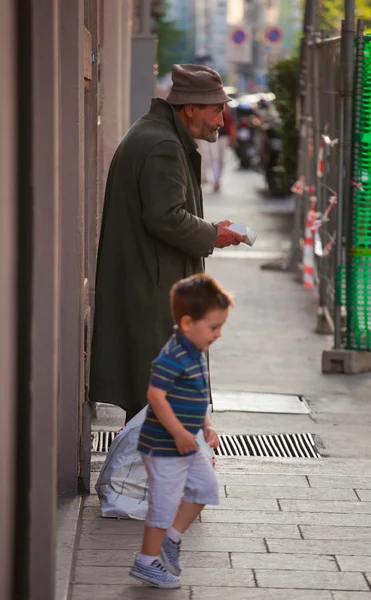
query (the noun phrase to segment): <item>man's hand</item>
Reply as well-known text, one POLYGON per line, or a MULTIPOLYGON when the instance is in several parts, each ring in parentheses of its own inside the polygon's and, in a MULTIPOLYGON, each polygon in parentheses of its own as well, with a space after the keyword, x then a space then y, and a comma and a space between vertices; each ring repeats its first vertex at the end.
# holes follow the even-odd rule
POLYGON ((217 235, 216 240, 215 247, 219 248, 223 248, 232 245, 238 245, 242 242, 244 242, 244 237, 241 235, 228 229, 228 226, 233 223, 229 221, 223 221, 217 224, 217 235))
POLYGON ((216 430, 210 425, 206 425, 204 429, 204 435, 206 443, 212 448, 216 449, 219 445, 219 439, 216 430))
POLYGON ((233 224, 233 222, 229 220, 225 220, 215 223, 216 226, 219 226, 228 227, 233 224))
POLYGON ((198 451, 198 446, 195 440, 196 436, 192 434, 184 428, 183 431, 179 432, 174 438, 177 449, 181 455, 186 454, 192 451, 198 451))

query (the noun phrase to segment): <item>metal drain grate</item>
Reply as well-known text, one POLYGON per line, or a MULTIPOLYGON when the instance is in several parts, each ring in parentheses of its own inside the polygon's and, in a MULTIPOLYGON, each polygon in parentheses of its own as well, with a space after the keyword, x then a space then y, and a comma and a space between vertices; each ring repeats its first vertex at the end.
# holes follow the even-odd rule
POLYGON ((99 431, 91 431, 91 451, 101 453, 107 453, 113 440, 117 434, 117 430, 103 430, 99 431))
MULTIPOLYGON (((220 445, 215 452, 216 456, 246 456, 265 457, 288 458, 322 458, 311 433, 294 433, 292 434, 250 435, 219 435, 220 445)), ((114 438, 118 432, 113 430, 102 430, 98 431, 93 431, 91 435, 91 448, 92 452, 101 453, 107 453, 114 438)))
POLYGON ((289 458, 321 458, 312 435, 308 433, 297 433, 295 434, 250 435, 219 435, 220 445, 215 451, 216 456, 247 456, 266 457, 289 458))

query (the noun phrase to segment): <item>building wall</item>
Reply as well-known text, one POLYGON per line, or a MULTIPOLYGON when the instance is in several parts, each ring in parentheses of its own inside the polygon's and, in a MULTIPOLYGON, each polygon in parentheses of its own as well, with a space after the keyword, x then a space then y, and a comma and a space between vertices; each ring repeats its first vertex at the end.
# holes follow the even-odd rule
POLYGON ((227 50, 228 46, 228 25, 227 20, 228 4, 228 0, 213 0, 214 4, 212 12, 212 29, 211 38, 212 36, 211 48, 212 66, 224 77, 226 77, 228 73, 228 54, 227 50))
POLYGON ((17 3, 7 0, 3 3, 0 24, 1 75, 0 106, 0 177, 2 189, 0 208, 0 249, 3 259, 0 263, 0 395, 2 402, 0 445, 0 474, 3 490, 0 507, 0 599, 51 600, 54 596, 56 552, 56 524, 58 492, 71 495, 89 487, 90 434, 89 407, 86 392, 88 374, 89 324, 93 309, 95 265, 106 172, 116 145, 129 126, 130 102, 131 3, 112 0, 25 0, 17 3), (113 44, 109 24, 118 26, 113 44))
POLYGON ((12 600, 14 525, 15 512, 14 507, 15 491, 14 468, 15 470, 16 408, 16 220, 17 216, 16 169, 17 136, 16 119, 16 15, 13 0, 6 0, 2 5, 0 24, 0 79, 2 83, 0 90, 0 171, 1 191, 0 214, 0 254, 2 258, 0 262, 0 389, 1 407, 0 430, 0 480, 2 484, 0 508, 0 599, 5 600, 12 600))

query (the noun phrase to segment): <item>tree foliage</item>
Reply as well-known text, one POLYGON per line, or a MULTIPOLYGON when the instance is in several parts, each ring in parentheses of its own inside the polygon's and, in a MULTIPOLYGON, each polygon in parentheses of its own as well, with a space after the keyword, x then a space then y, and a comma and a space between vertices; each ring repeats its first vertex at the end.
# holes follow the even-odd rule
POLYGON ((173 64, 177 62, 184 62, 183 57, 186 47, 186 32, 183 30, 178 28, 176 22, 168 19, 169 5, 166 1, 164 7, 163 14, 155 20, 155 30, 158 40, 157 56, 158 68, 158 74, 160 78, 170 72, 173 64))
POLYGON ((299 68, 299 62, 298 57, 291 57, 291 58, 279 61, 273 64, 269 69, 267 78, 269 88, 276 96, 275 104, 280 116, 281 122, 281 128, 280 130, 282 142, 281 165, 283 166, 281 183, 284 193, 288 193, 291 186, 296 181, 297 171, 298 139, 298 132, 296 128, 296 97, 298 84, 299 68))
MULTIPOLYGON (((319 29, 327 33, 334 34, 339 34, 341 27, 341 22, 344 18, 344 0, 319 0, 318 9, 318 21, 319 29)), ((361 18, 365 20, 366 26, 371 27, 371 0, 356 0, 356 19, 361 18)))

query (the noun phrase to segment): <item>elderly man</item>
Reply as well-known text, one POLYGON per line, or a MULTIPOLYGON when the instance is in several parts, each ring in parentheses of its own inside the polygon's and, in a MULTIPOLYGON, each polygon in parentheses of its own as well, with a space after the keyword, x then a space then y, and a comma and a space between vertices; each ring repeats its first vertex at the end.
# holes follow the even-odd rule
POLYGON ((153 100, 149 112, 136 122, 122 140, 112 160, 107 181, 97 263, 95 310, 91 356, 90 401, 116 404, 125 409, 127 421, 147 404, 146 396, 151 364, 172 331, 169 297, 169 289, 178 280, 204 270, 204 258, 210 255, 214 249, 238 244, 244 239, 227 228, 231 221, 214 224, 204 220, 201 187, 201 160, 195 139, 203 139, 214 143, 218 138, 218 130, 223 124, 223 111, 230 98, 225 94, 219 73, 207 67, 194 65, 174 65, 172 74, 173 86, 166 101, 158 98, 153 100))

